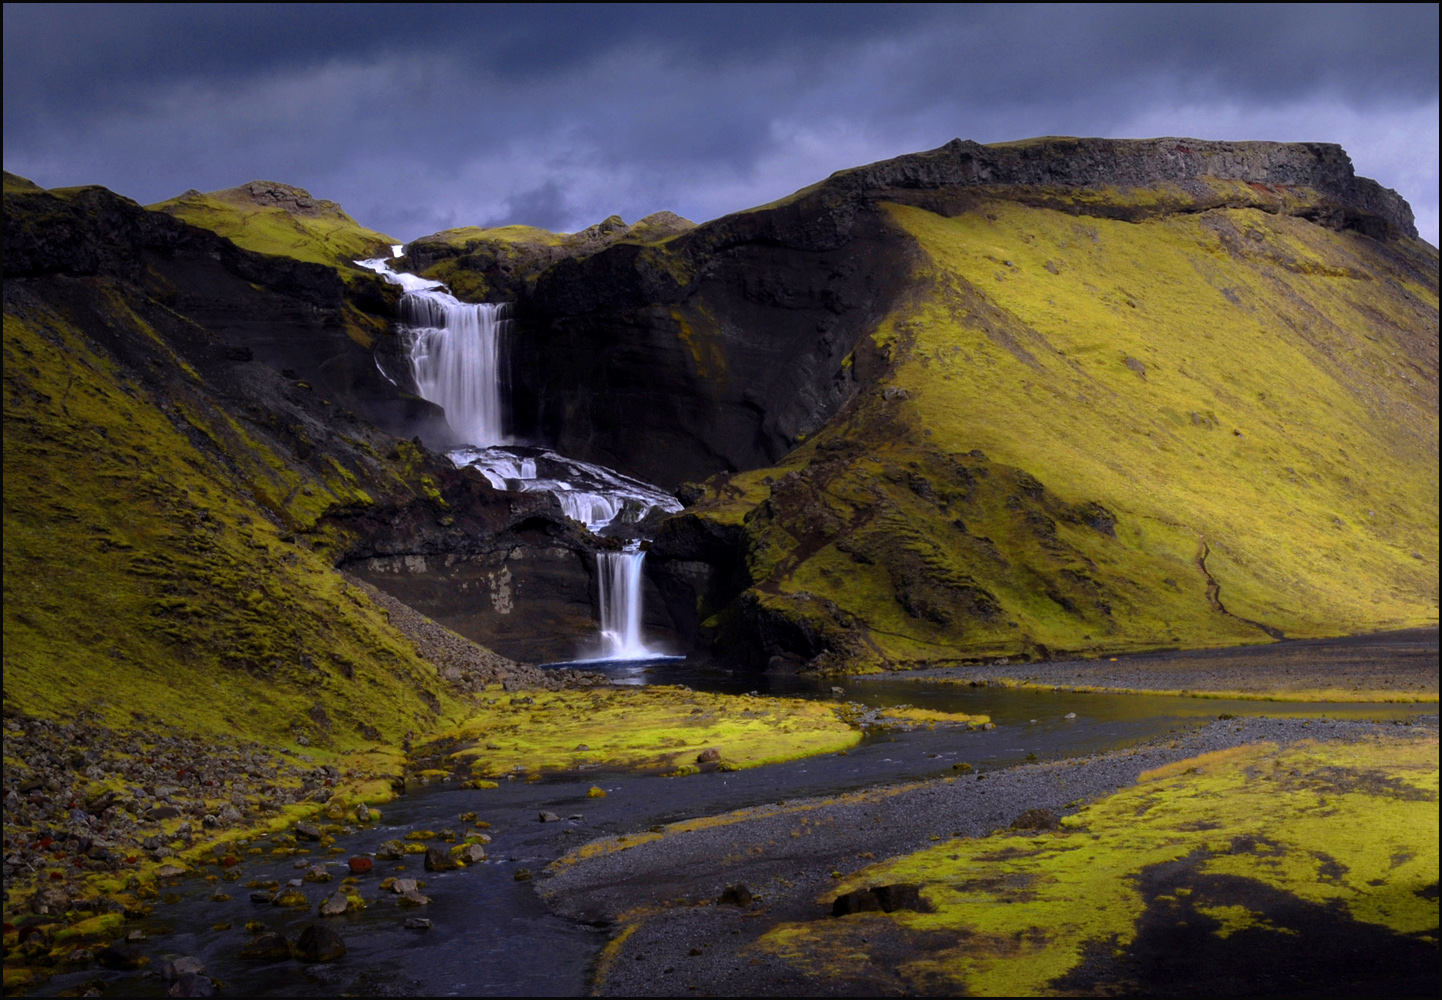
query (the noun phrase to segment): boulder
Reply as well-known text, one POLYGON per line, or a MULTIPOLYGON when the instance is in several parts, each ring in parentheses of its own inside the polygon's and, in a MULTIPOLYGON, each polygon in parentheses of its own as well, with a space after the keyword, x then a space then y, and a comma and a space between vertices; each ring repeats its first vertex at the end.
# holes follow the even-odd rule
POLYGON ((312 923, 301 932, 295 943, 294 954, 297 959, 308 962, 328 962, 338 959, 346 954, 346 945, 340 936, 322 924, 312 923))

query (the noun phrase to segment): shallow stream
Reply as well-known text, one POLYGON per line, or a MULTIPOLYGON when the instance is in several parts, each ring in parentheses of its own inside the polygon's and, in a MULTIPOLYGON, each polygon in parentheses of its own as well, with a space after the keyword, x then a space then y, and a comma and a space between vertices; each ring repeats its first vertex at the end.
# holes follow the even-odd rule
MULTIPOLYGON (((773 801, 948 774, 962 760, 985 772, 1025 762, 1096 754, 1201 725, 1222 715, 1303 717, 1389 721, 1435 714, 1436 705, 1308 704, 1040 691, 892 680, 852 681, 841 697, 878 707, 902 704, 991 716, 995 730, 942 729, 872 735, 851 751, 749 770, 674 778, 604 774, 560 775, 535 783, 505 782, 494 790, 465 790, 446 782, 414 787, 386 806, 381 826, 337 839, 342 855, 272 856, 268 840, 255 843, 267 853, 243 857, 240 881, 209 883, 194 875, 166 888, 179 902, 157 902, 154 916, 135 924, 152 935, 143 945, 157 970, 166 954, 198 956, 232 995, 582 995, 589 966, 607 937, 605 930, 573 924, 549 914, 529 881, 515 880, 520 868, 539 874, 568 849, 600 836, 641 831, 657 824, 773 801), (379 861, 357 888, 373 903, 364 912, 326 920, 345 940, 349 954, 334 964, 309 966, 289 961, 251 963, 235 957, 249 936, 243 925, 253 919, 292 937, 315 918, 315 904, 336 889, 348 857, 374 852, 381 843, 417 829, 469 831, 457 817, 472 810, 491 824, 490 861, 450 873, 427 873, 415 854, 402 861, 379 861), (297 878, 299 861, 327 863, 336 881, 303 886, 312 903, 308 909, 287 910, 250 902, 246 881, 297 878), (423 880, 430 906, 403 910, 376 883, 394 873, 423 880), (405 930, 406 919, 417 915, 433 922, 428 930, 405 930), (570 819, 546 823, 537 819, 543 809, 570 819), (592 784, 605 788, 606 798, 587 798, 592 784), (229 902, 210 901, 218 889, 235 897, 229 902), (231 929, 211 929, 228 920, 231 929)), ((612 664, 616 681, 682 683, 698 688, 823 698, 837 698, 828 683, 709 670, 685 664, 612 664)), ((110 987, 132 995, 164 995, 166 985, 153 973, 107 973, 91 970, 56 976, 43 989, 52 994, 97 978, 128 980, 110 987)))

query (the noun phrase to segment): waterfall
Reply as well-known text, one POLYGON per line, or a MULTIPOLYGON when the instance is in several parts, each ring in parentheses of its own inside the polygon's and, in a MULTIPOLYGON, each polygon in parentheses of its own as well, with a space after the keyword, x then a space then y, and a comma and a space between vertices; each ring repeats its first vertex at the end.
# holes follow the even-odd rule
POLYGON ((501 444, 505 441, 502 408, 501 337, 505 323, 505 305, 462 303, 444 290, 430 289, 407 292, 399 301, 403 334, 410 338, 410 358, 419 395, 443 408, 451 431, 464 442, 482 446, 501 444))
POLYGON ((656 655, 644 645, 641 632, 642 565, 645 554, 636 543, 624 550, 598 553, 601 629, 604 659, 628 660, 645 659, 656 655))
MULTIPOLYGON (((501 363, 501 342, 507 323, 505 305, 462 303, 440 282, 392 270, 385 258, 354 262, 402 288, 400 334, 407 339, 415 384, 422 397, 442 407, 452 432, 467 444, 448 453, 455 466, 476 468, 495 488, 519 492, 548 492, 555 496, 564 514, 597 535, 616 531, 613 525, 637 523, 654 510, 676 511, 682 508, 675 498, 653 486, 598 465, 568 458, 542 448, 505 445, 503 388, 506 380, 501 363)), ((642 637, 642 566, 645 554, 639 541, 630 541, 622 551, 604 551, 597 554, 603 660, 680 659, 648 649, 642 637)), ((393 258, 403 255, 404 245, 391 246, 393 258)))

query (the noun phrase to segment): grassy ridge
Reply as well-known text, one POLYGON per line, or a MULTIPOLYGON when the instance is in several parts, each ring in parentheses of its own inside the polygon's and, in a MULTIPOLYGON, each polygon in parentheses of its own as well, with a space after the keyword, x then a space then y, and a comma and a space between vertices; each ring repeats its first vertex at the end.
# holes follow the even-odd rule
POLYGON ((278 205, 260 203, 242 187, 207 193, 192 191, 148 207, 224 236, 245 249, 338 267, 344 277, 354 272, 351 261, 390 255, 390 246, 399 243, 397 239, 360 225, 334 202, 310 198, 304 190, 282 185, 272 185, 282 191, 295 192, 316 205, 307 215, 278 205))

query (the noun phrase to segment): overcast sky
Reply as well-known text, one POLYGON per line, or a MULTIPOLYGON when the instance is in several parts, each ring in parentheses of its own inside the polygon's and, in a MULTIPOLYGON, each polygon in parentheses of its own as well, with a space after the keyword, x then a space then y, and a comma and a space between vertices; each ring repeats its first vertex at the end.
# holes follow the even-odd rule
POLYGON ((233 5, 4 5, 4 166, 47 187, 97 182, 147 204, 193 188, 212 190, 260 178, 293 183, 340 202, 359 221, 406 240, 451 226, 519 222, 572 232, 615 212, 629 221, 665 208, 699 221, 778 198, 840 169, 968 137, 985 143, 1048 134, 1330 141, 1345 146, 1360 173, 1397 189, 1412 203, 1423 238, 1438 243, 1438 5, 805 5, 233 5))

